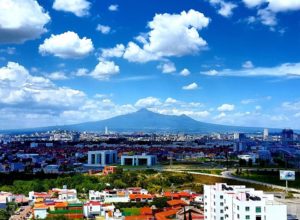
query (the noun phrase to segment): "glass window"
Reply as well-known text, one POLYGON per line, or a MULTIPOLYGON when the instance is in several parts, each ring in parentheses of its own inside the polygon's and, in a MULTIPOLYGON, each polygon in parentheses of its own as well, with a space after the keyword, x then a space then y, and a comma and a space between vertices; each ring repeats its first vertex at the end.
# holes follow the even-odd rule
POLYGON ((256 207, 256 213, 261 213, 261 207, 256 207))
POLYGON ((250 218, 250 216, 248 215, 246 215, 246 220, 249 220, 250 218))
POLYGON ((250 207, 245 207, 245 211, 250 211, 250 207))

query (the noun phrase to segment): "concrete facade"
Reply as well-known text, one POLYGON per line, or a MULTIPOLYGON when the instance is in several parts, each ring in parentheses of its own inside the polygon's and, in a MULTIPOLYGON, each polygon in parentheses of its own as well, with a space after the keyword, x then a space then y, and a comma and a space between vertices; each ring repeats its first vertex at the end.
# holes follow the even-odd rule
POLYGON ((110 164, 114 164, 117 163, 117 151, 113 150, 104 150, 102 151, 88 151, 88 166, 105 166, 110 164))
POLYGON ((251 188, 247 188, 244 186, 229 186, 224 183, 217 183, 214 185, 204 185, 204 208, 205 220, 236 220, 240 219, 247 220, 287 220, 287 206, 278 202, 274 200, 274 195, 270 194, 264 194, 263 191, 257 191, 251 188))
POLYGON ((131 155, 133 156, 127 155, 122 155, 121 158, 121 165, 138 166, 146 165, 147 166, 152 166, 156 164, 157 162, 157 157, 154 155, 149 155, 144 154, 140 155, 131 155))

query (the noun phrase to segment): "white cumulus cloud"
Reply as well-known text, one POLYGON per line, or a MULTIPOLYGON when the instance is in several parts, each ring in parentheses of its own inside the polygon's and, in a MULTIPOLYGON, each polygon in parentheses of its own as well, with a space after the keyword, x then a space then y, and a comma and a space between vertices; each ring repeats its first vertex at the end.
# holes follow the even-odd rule
POLYGON ((193 82, 195 83, 192 83, 188 85, 182 87, 183 90, 194 90, 198 89, 198 87, 197 83, 193 82))
POLYGON ((96 79, 101 80, 108 80, 111 76, 119 73, 120 71, 120 69, 118 65, 117 65, 112 61, 100 60, 99 62, 94 69, 90 74, 90 76, 96 79))
POLYGON ((180 73, 181 76, 186 76, 190 75, 190 71, 186 68, 184 68, 180 73))
POLYGON ((91 52, 94 50, 93 44, 91 40, 85 37, 81 39, 78 35, 78 34, 74 32, 69 31, 58 35, 54 35, 52 34, 50 38, 46 39, 45 39, 44 43, 39 46, 39 51, 42 55, 51 54, 52 54, 57 57, 64 58, 81 58, 86 56, 91 52))
POLYGON ((42 77, 32 76, 26 68, 21 65, 17 63, 12 62, 8 62, 7 66, 1 67, 0 70, 0 103, 7 106, 22 105, 30 106, 30 108, 46 108, 50 106, 58 108, 67 108, 81 103, 85 96, 83 92, 64 87, 58 87, 53 84, 49 79, 42 77))
POLYGON ((133 42, 129 42, 123 57, 133 62, 147 62, 153 60, 158 60, 167 57, 175 56, 178 57, 191 54, 194 54, 206 48, 207 42, 199 35, 199 31, 208 26, 210 20, 201 13, 192 9, 187 12, 185 10, 179 14, 156 14, 153 19, 147 24, 150 29, 148 33, 141 35, 136 38, 142 45, 140 46, 133 42))
POLYGON ((81 17, 89 15, 89 10, 91 6, 91 4, 89 1, 85 0, 55 0, 53 4, 53 9, 60 11, 70 12, 74 14, 79 17, 81 17))
POLYGON ((60 71, 55 71, 57 72, 53 72, 47 75, 48 78, 52 80, 64 80, 68 79, 68 78, 64 72, 60 71))
POLYGON ((152 97, 147 97, 145 98, 139 99, 135 104, 136 107, 144 108, 145 107, 149 107, 158 106, 162 104, 158 98, 152 97))
POLYGON ((101 57, 106 58, 118 57, 122 57, 125 51, 125 46, 122 44, 117 44, 114 48, 102 49, 101 57))
POLYGON ((117 4, 113 4, 109 6, 108 9, 110 11, 118 11, 119 6, 117 4))
POLYGON ((256 7, 258 9, 257 14, 262 24, 272 27, 276 26, 278 22, 277 21, 277 13, 291 11, 295 11, 300 10, 300 1, 296 0, 243 0, 243 1, 247 7, 252 8, 256 7))
POLYGON ((166 62, 166 63, 161 64, 156 67, 162 71, 162 73, 172 73, 176 71, 176 68, 174 63, 170 62, 166 62))
POLYGON ((26 0, 22 1, 18 0, 0 0, 0 43, 22 43, 28 40, 32 40, 38 38, 48 30, 44 26, 51 20, 50 17, 38 3, 37 1, 33 0, 26 0))
POLYGON ((231 2, 227 2, 223 0, 209 0, 210 4, 217 8, 218 9, 217 13, 225 17, 229 17, 233 14, 233 10, 237 7, 237 5, 231 2))
POLYGON ((106 34, 110 33, 111 29, 109 26, 98 24, 96 28, 96 30, 101 32, 102 34, 106 34))
POLYGON ((217 108, 217 110, 222 112, 229 111, 233 111, 235 109, 235 105, 231 104, 223 104, 217 108))
POLYGON ((243 68, 249 69, 254 68, 254 66, 252 62, 253 61, 245 61, 242 65, 243 68))

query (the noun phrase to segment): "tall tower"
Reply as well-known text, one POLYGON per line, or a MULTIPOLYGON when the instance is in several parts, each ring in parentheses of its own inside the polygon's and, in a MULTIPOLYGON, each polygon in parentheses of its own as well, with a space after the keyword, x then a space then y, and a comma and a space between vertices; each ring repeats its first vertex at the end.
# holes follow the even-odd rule
POLYGON ((109 133, 107 125, 105 128, 105 135, 108 135, 109 133))
POLYGON ((268 128, 265 128, 263 132, 263 140, 265 141, 269 139, 269 132, 268 128))

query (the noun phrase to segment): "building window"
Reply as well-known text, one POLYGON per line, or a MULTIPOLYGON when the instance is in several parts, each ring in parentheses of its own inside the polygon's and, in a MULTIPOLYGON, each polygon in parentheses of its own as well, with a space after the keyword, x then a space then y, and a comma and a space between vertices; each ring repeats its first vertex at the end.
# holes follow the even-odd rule
POLYGON ((245 219, 248 220, 250 219, 250 216, 248 215, 247 214, 245 219))
POLYGON ((220 199, 223 199, 223 195, 220 195, 220 199))
POLYGON ((256 213, 261 213, 261 207, 256 207, 256 213))
POLYGON ((262 220, 261 216, 256 216, 256 220, 262 220))
POLYGON ((224 220, 224 218, 222 217, 220 217, 220 220, 224 220))
POLYGON ((237 206, 237 210, 239 210, 239 206, 237 206))
POLYGON ((222 202, 220 202, 220 206, 223 206, 225 204, 222 202))
POLYGON ((237 216, 238 220, 240 217, 240 215, 238 213, 237 216))
POLYGON ((220 211, 220 213, 223 213, 224 212, 222 208, 220 211))
POLYGON ((250 211, 250 207, 245 207, 245 211, 250 211))

